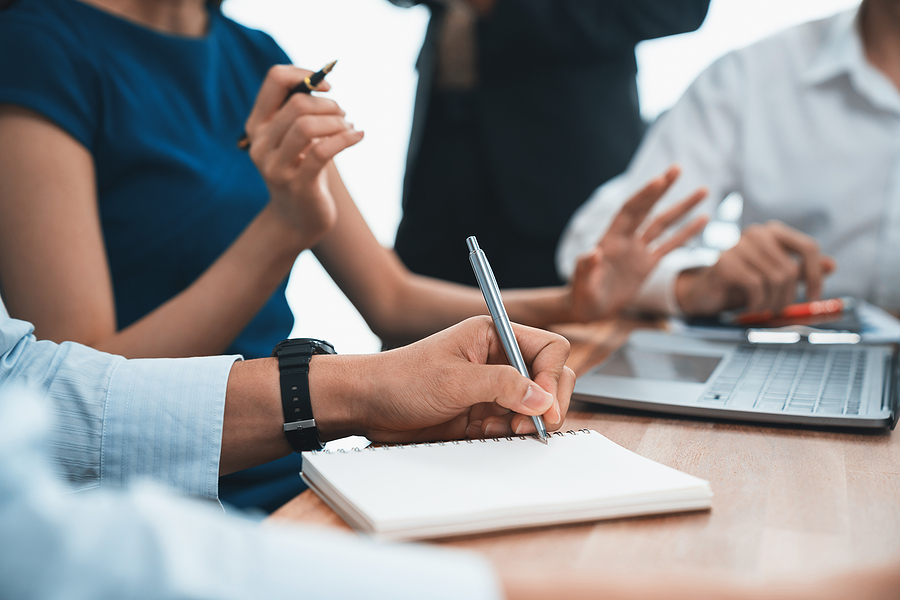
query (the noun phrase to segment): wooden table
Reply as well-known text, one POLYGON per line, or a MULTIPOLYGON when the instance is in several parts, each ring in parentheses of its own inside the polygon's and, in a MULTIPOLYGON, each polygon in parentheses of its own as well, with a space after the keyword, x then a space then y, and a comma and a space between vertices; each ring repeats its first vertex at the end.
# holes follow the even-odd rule
MULTIPOLYGON (((499 564, 519 564, 530 561, 558 567, 684 571, 743 576, 752 579, 784 575, 813 574, 900 558, 900 433, 863 434, 728 423, 666 417, 610 409, 583 403, 573 403, 563 429, 592 428, 636 453, 710 481, 714 494, 712 511, 655 517, 645 517, 475 536, 433 543, 478 551, 499 564)), ((569 364, 580 375, 620 346, 632 330, 647 323, 622 320, 556 328, 573 343, 569 364)), ((344 522, 308 490, 274 513, 271 518, 348 529, 344 522)))

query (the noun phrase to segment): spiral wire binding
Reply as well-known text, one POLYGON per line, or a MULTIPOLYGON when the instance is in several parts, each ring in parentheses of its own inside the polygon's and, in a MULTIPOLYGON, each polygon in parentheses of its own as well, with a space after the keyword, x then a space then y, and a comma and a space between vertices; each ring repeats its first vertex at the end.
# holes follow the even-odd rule
MULTIPOLYGON (((462 441, 468 444, 473 444, 476 440, 470 439, 456 440, 402 444, 388 444, 377 446, 370 445, 363 448, 355 447, 349 450, 341 448, 335 451, 327 449, 312 451, 311 454, 333 454, 337 453, 344 454, 351 452, 359 453, 365 450, 370 451, 398 449, 402 450, 409 448, 455 445, 460 445, 462 441)), ((510 442, 514 439, 523 440, 534 439, 536 435, 519 435, 515 436, 511 436, 488 438, 478 438, 477 440, 485 444, 489 439, 499 443, 503 439, 510 442)), ((551 436, 562 437, 569 435, 589 434, 593 431, 586 428, 582 428, 577 430, 569 430, 565 432, 556 431, 550 434, 551 436)))

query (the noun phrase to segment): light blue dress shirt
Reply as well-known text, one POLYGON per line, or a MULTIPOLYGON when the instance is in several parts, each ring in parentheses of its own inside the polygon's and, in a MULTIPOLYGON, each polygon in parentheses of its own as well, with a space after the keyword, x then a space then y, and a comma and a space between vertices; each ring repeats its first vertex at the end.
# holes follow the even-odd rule
POLYGON ((499 599, 498 583, 488 563, 473 555, 423 546, 379 545, 356 537, 284 525, 270 526, 224 514, 215 500, 226 385, 234 357, 158 360, 127 360, 74 344, 35 341, 30 324, 8 318, 0 303, 0 596, 17 599, 232 598, 438 598, 499 599), (171 491, 207 499, 176 497, 171 491))

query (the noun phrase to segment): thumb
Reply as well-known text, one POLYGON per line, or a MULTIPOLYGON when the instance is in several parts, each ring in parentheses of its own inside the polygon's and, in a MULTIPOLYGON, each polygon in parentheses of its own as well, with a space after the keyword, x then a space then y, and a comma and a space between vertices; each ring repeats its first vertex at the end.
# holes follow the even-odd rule
POLYGON ((536 383, 520 374, 515 368, 509 365, 472 365, 468 380, 473 383, 469 390, 468 404, 493 403, 514 412, 531 416, 545 414, 553 405, 556 398, 536 383))
POLYGON ((597 246, 582 255, 576 265, 576 276, 582 276, 596 269, 596 267, 603 261, 603 251, 598 242, 597 246))

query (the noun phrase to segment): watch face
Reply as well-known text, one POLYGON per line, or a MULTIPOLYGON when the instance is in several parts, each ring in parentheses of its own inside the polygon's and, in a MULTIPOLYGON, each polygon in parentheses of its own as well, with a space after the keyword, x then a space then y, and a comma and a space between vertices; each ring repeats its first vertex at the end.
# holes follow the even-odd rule
POLYGON ((333 346, 328 342, 320 340, 309 340, 314 343, 314 353, 325 354, 335 354, 336 352, 333 346))
POLYGON ((293 353, 326 354, 336 354, 334 347, 328 342, 322 340, 310 338, 294 338, 284 340, 277 345, 273 351, 273 357, 280 352, 289 351, 293 353))

